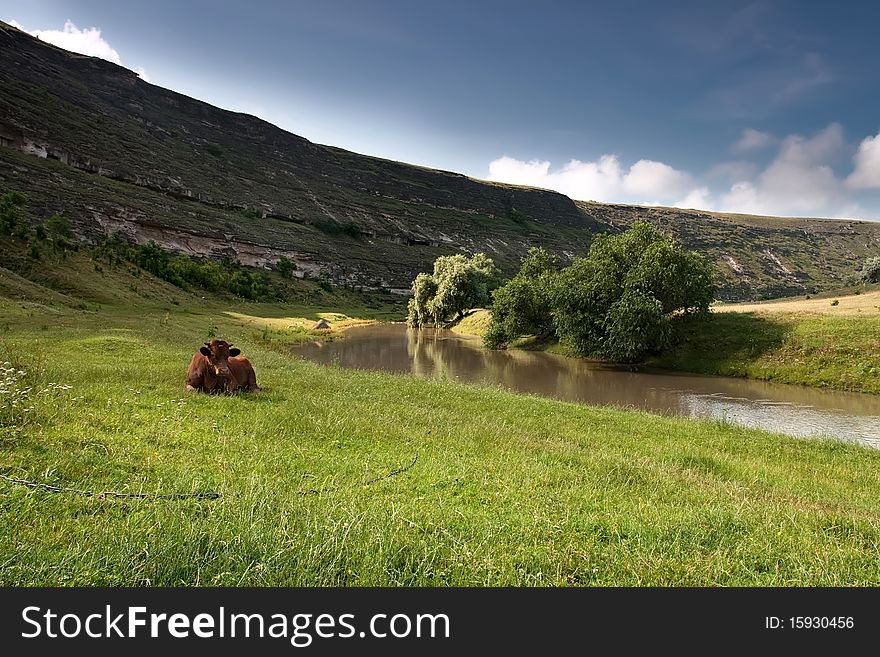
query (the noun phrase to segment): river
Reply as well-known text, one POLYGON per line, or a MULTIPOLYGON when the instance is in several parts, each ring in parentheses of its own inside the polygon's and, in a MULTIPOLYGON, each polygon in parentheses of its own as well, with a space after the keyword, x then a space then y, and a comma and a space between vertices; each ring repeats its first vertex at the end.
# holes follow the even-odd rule
POLYGON ((341 340, 308 342, 294 347, 294 353, 320 364, 336 363, 343 367, 409 374, 426 378, 441 377, 466 383, 488 385, 580 403, 640 409, 659 414, 724 420, 741 425, 801 437, 830 437, 880 448, 880 396, 834 391, 736 378, 680 374, 660 371, 611 367, 591 361, 525 350, 490 351, 482 349, 478 339, 467 338, 446 330, 425 329, 417 331, 400 324, 379 324, 348 329, 341 340))

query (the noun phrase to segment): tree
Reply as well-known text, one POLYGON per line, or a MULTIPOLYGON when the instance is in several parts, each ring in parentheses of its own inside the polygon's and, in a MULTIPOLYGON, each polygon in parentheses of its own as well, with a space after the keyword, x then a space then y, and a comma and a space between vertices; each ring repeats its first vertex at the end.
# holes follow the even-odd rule
POLYGON ((66 218, 57 214, 55 214, 44 221, 43 225, 48 234, 57 238, 71 238, 74 236, 70 224, 66 218))
POLYGON ((880 282, 880 257, 869 257, 863 264, 860 276, 864 281, 871 283, 876 283, 880 282))
POLYGON ((436 293, 437 289, 436 283, 431 275, 423 272, 418 274, 413 282, 412 287, 413 294, 408 303, 408 312, 407 321, 410 326, 420 328, 428 324, 432 323, 433 319, 428 310, 428 304, 436 293))
POLYGON ((698 254, 685 251, 649 223, 637 222, 631 229, 620 235, 601 235, 596 237, 586 258, 576 260, 556 277, 551 294, 551 302, 557 337, 580 354, 598 356, 621 362, 636 362, 668 345, 671 335, 671 318, 677 314, 705 313, 714 296, 716 276, 712 266, 698 254))
POLYGON ((513 340, 526 335, 545 335, 553 332, 553 325, 550 300, 550 293, 555 275, 555 257, 542 247, 532 247, 522 260, 520 271, 511 279, 492 292, 491 323, 484 339, 485 346, 495 349, 504 347, 513 340))
POLYGON ((460 254, 439 257, 435 262, 433 274, 420 273, 413 282, 413 295, 408 304, 408 323, 412 326, 421 327, 429 323, 440 326, 453 319, 460 319, 467 309, 488 305, 491 292, 499 283, 499 272, 493 261, 481 252, 470 257, 460 254))
POLYGON ((27 196, 20 192, 7 192, 0 196, 0 234, 12 234, 22 216, 23 209, 27 202, 27 196))
POLYGON ((280 275, 286 278, 291 278, 296 268, 296 263, 282 254, 275 264, 276 269, 280 275))

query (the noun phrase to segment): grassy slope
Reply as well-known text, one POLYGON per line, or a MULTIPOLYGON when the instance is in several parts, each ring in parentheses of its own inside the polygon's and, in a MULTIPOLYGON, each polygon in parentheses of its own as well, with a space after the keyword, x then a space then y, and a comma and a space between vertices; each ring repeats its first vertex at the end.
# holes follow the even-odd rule
MULTIPOLYGON (((5 432, 0 458, 0 472, 78 488, 166 492, 210 490, 224 494, 215 501, 113 500, 48 494, 0 482, 0 584, 343 584, 429 585, 440 584, 880 584, 879 453, 867 449, 817 441, 800 441, 729 426, 588 407, 450 383, 321 367, 295 358, 248 322, 306 315, 303 310, 203 300, 142 276, 139 300, 125 286, 127 271, 104 272, 119 289, 123 303, 62 304, 48 288, 0 273, 4 288, 42 297, 1 301, 0 355, 27 370, 33 408, 20 423, 21 433, 5 432), (185 364, 209 329, 238 343, 255 364, 263 391, 238 398, 182 394, 185 364), (360 483, 410 463, 415 453, 420 458, 411 470, 366 487, 360 483), (73 386, 67 391, 49 390, 51 382, 73 386)), ((96 273, 76 255, 66 265, 79 273, 71 293, 94 287, 96 273)))
POLYGON ((692 322, 682 324, 679 344, 651 362, 656 366, 693 372, 748 377, 797 384, 874 393, 880 392, 880 294, 876 291, 865 294, 818 299, 785 300, 760 304, 721 306, 708 323, 697 324, 692 322))

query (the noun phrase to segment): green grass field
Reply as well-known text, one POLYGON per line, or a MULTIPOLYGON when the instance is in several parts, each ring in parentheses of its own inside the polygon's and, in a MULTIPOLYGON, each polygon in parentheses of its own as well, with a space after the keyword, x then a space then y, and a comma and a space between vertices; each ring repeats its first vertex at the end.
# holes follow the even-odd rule
POLYGON ((880 394, 880 314, 841 315, 784 312, 770 313, 752 312, 713 313, 709 322, 687 322, 680 326, 678 344, 650 362, 655 366, 691 372, 772 380, 777 382, 880 394))
MULTIPOLYGON (((201 298, 140 275, 137 295, 127 287, 128 270, 95 272, 84 255, 68 256, 65 293, 46 278, 33 282, 0 269, 0 359, 15 368, 4 385, 0 474, 80 490, 157 493, 217 492, 219 499, 134 499, 54 493, 0 481, 0 585, 880 585, 880 452, 831 442, 793 439, 730 426, 578 405, 454 383, 322 367, 295 358, 284 337, 301 334, 293 318, 316 318, 315 310, 201 298), (261 392, 233 397, 183 394, 183 376, 191 353, 212 334, 235 342, 255 365, 261 392)), ((391 311, 352 306, 342 310, 348 318, 383 316, 391 311)))

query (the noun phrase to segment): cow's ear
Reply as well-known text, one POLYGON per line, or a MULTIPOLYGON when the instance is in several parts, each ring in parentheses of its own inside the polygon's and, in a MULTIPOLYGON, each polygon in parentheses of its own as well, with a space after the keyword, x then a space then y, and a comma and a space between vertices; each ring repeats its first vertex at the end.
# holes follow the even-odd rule
POLYGON ((239 356, 241 352, 240 349, 234 347, 230 349, 229 350, 229 355, 230 357, 234 357, 239 356))
POLYGON ((210 349, 206 346, 202 346, 199 351, 203 355, 207 357, 211 355, 210 349))

